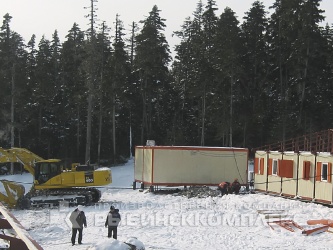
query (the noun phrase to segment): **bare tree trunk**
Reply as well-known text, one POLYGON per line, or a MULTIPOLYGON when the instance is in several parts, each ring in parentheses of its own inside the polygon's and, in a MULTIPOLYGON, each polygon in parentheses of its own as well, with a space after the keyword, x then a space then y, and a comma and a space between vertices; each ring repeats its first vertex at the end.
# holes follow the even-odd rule
POLYGON ((147 96, 147 79, 145 79, 144 82, 144 86, 142 90, 143 105, 142 116, 142 121, 141 138, 141 142, 143 146, 144 144, 144 139, 145 133, 144 133, 146 130, 146 136, 148 133, 148 129, 147 112, 146 102, 147 96))
POLYGON ((80 155, 80 108, 78 103, 77 105, 77 137, 76 144, 77 148, 76 149, 77 151, 76 154, 78 158, 80 155))
POLYGON ((304 103, 305 97, 305 91, 306 81, 308 69, 309 55, 310 54, 309 37, 307 40, 307 46, 305 62, 304 70, 304 74, 302 78, 301 79, 301 84, 302 84, 301 88, 301 92, 300 109, 300 113, 298 121, 299 127, 302 123, 302 116, 304 103))
MULTIPOLYGON (((15 103, 15 64, 13 64, 12 69, 12 78, 11 103, 11 139, 11 147, 14 147, 15 145, 15 132, 14 125, 15 119, 14 115, 15 103)), ((14 174, 14 165, 15 164, 11 163, 10 173, 13 174, 14 174)))
POLYGON ((131 112, 130 115, 130 119, 129 134, 129 155, 131 160, 133 156, 132 153, 132 132, 131 125, 132 127, 131 122, 131 112))
MULTIPOLYGON (((284 145, 285 137, 285 131, 286 123, 285 119, 286 115, 285 112, 286 98, 286 94, 283 81, 282 55, 281 44, 282 44, 281 39, 281 30, 280 19, 279 22, 279 60, 279 64, 280 84, 282 103, 283 101, 282 108, 282 137, 283 143, 284 145)), ((287 75, 287 72, 284 73, 287 75)))
POLYGON ((42 124, 42 105, 39 105, 38 116, 38 132, 39 142, 41 142, 41 138, 42 124))
POLYGON ((243 131, 243 145, 244 149, 246 145, 246 133, 247 127, 247 123, 245 120, 243 131))
MULTIPOLYGON (((100 90, 99 92, 100 96, 99 115, 99 121, 98 140, 98 147, 97 158, 98 166, 100 163, 101 145, 102 141, 102 133, 103 111, 103 71, 104 57, 104 53, 102 48, 101 55, 101 62, 102 64, 100 82, 100 90)), ((102 35, 104 38, 105 28, 105 22, 103 22, 102 27, 102 35)), ((102 47, 103 49, 103 46, 102 47)))
POLYGON ((88 75, 87 85, 88 91, 88 98, 87 103, 88 101, 87 114, 87 130, 86 139, 85 160, 86 164, 90 163, 91 140, 92 120, 93 103, 94 85, 94 81, 95 77, 94 73, 95 61, 94 63, 95 49, 95 34, 94 25, 95 21, 94 16, 95 18, 94 2, 97 2, 93 0, 91 0, 90 15, 90 32, 91 46, 90 57, 88 58, 88 62, 89 68, 87 69, 88 75))
MULTIPOLYGON (((92 103, 93 99, 92 92, 92 82, 88 83, 90 84, 88 96, 88 100, 87 119, 87 127, 86 142, 85 161, 87 165, 90 161, 90 154, 91 140, 91 136, 92 118, 92 103)), ((92 79, 89 80, 92 81, 92 79)))
MULTIPOLYGON (((116 92, 115 92, 117 84, 117 79, 116 77, 114 81, 112 81, 112 133, 113 151, 113 162, 115 165, 116 161, 116 92)), ((118 38, 118 23, 119 25, 118 14, 116 17, 116 37, 115 39, 117 42, 118 38)), ((115 63, 114 73, 115 72, 117 72, 117 63, 115 63)))
POLYGON ((204 88, 202 100, 202 120, 201 137, 201 146, 204 146, 205 144, 205 117, 206 101, 206 83, 204 83, 204 88))
MULTIPOLYGON (((98 140, 98 149, 97 156, 98 166, 100 163, 100 158, 101 148, 102 132, 102 128, 103 114, 102 116, 103 108, 103 94, 101 90, 100 96, 100 100, 99 115, 99 123, 98 140)), ((101 83, 103 77, 101 75, 101 83)))
POLYGON ((112 100, 112 130, 113 146, 113 162, 116 163, 116 159, 115 161, 116 155, 116 116, 115 99, 115 95, 114 90, 115 92, 115 87, 113 87, 112 100))
POLYGON ((229 112, 230 117, 229 132, 229 145, 231 148, 233 144, 232 140, 233 134, 233 126, 232 128, 233 124, 233 88, 234 78, 232 74, 231 78, 230 93, 230 114, 229 112))

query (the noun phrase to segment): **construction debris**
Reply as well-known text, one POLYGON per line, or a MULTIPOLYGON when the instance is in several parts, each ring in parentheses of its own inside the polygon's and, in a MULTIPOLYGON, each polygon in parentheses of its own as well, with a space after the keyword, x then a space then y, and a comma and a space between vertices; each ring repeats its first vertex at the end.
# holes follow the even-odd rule
POLYGON ((282 214, 286 211, 284 210, 257 210, 258 213, 263 215, 265 219, 279 218, 281 220, 283 218, 287 217, 287 215, 286 214, 282 214))
POLYGON ((274 230, 274 229, 271 224, 273 224, 273 223, 282 227, 292 232, 296 232, 295 231, 296 228, 302 230, 303 230, 303 227, 302 227, 292 220, 279 220, 277 221, 267 222, 268 225, 274 230))
MULTIPOLYGON (((9 245, 10 245, 9 249, 32 250, 42 250, 43 248, 28 234, 26 230, 21 224, 14 216, 1 202, 0 205, 0 228, 2 232, 0 235, 0 239, 10 242, 9 245), (12 230, 11 231, 11 233, 7 235, 3 231, 8 229, 12 230)), ((3 249, 7 249, 5 248, 0 248, 3 249)))
MULTIPOLYGON (((165 189, 158 189, 154 187, 150 187, 149 191, 154 193, 155 194, 170 194, 182 196, 185 196, 189 198, 193 198, 194 197, 199 198, 214 197, 221 196, 221 192, 214 187, 202 186, 192 186, 186 187, 186 185, 183 189, 177 188, 173 189, 169 188, 165 189)), ((243 194, 247 194, 252 193, 242 188, 239 193, 240 195, 243 194)))
POLYGON ((321 226, 316 228, 305 230, 302 231, 302 234, 308 236, 317 234, 328 231, 329 227, 330 226, 324 225, 326 226, 321 226))
POLYGON ((178 195, 187 196, 185 197, 191 198, 195 197, 198 198, 215 197, 220 195, 220 191, 209 188, 211 187, 203 186, 192 186, 188 188, 186 188, 184 189, 179 192, 178 195))
POLYGON ((285 210, 257 210, 258 213, 263 214, 281 214, 285 212, 285 210))
POLYGON ((186 187, 183 189, 175 188, 177 189, 166 189, 154 190, 153 192, 156 194, 170 194, 182 196, 187 196, 185 197, 191 198, 195 197, 198 198, 215 197, 220 195, 220 191, 211 188, 206 186, 189 186, 191 187, 186 187))

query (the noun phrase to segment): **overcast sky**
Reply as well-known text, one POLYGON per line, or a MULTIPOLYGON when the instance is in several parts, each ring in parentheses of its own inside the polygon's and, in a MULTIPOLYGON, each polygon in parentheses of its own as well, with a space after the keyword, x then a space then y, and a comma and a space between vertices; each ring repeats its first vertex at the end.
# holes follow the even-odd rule
MULTIPOLYGON (((83 7, 90 7, 90 0, 0 0, 0 7, 2 18, 7 12, 12 16, 11 29, 19 34, 28 42, 34 33, 36 37, 37 44, 44 34, 47 39, 52 40, 52 35, 56 29, 62 43, 65 41, 65 37, 73 26, 74 22, 78 23, 81 30, 87 30, 89 21, 85 16, 89 13, 89 9, 83 7)), ((104 20, 108 27, 112 28, 110 33, 112 36, 116 14, 119 14, 119 18, 123 21, 125 29, 130 30, 130 26, 133 21, 137 23, 147 17, 155 4, 161 10, 160 16, 165 19, 166 28, 164 33, 171 49, 177 44, 177 39, 172 36, 172 32, 179 30, 186 17, 191 16, 195 10, 199 0, 99 0, 95 4, 97 8, 96 14, 100 24, 104 20)), ((219 16, 228 5, 236 14, 241 22, 245 12, 248 11, 251 7, 254 0, 216 0, 218 7, 217 15, 219 16)), ((321 9, 325 10, 326 21, 331 25, 333 22, 333 0, 322 0, 321 9)), ((263 2, 267 9, 275 0, 264 0, 263 2)), ((206 4, 207 0, 202 0, 203 4, 206 4)))

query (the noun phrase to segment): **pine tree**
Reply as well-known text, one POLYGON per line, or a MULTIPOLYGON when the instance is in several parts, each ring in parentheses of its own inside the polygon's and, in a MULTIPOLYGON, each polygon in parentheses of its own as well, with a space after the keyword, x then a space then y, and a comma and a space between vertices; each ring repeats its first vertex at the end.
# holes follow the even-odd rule
POLYGON ((24 105, 21 94, 26 88, 25 81, 26 83, 26 52, 22 37, 11 29, 10 24, 12 18, 8 13, 4 16, 3 25, 1 26, 0 37, 0 80, 1 92, 0 97, 2 101, 1 108, 2 116, 0 119, 0 140, 3 140, 4 144, 13 147, 19 143, 20 143, 20 133, 16 133, 16 131, 20 132, 22 128, 20 122, 20 118, 17 114, 17 111, 22 109, 24 105))
POLYGON ((34 91, 34 99, 36 104, 35 106, 37 110, 38 118, 38 140, 39 148, 37 152, 41 155, 45 155, 49 157, 52 134, 52 128, 49 122, 52 118, 53 114, 51 108, 52 110, 52 99, 55 95, 55 89, 53 84, 54 80, 52 76, 49 72, 52 72, 52 52, 51 45, 50 41, 43 36, 41 40, 38 45, 38 51, 36 57, 36 85, 34 91))
POLYGON ((161 108, 162 95, 161 95, 164 85, 168 84, 167 80, 168 70, 168 65, 170 61, 170 53, 168 44, 163 33, 165 25, 164 23, 164 19, 159 16, 160 9, 155 5, 147 18, 143 22, 143 27, 140 34, 138 34, 136 38, 137 44, 135 62, 135 67, 139 74, 140 79, 143 109, 142 110, 142 122, 141 141, 142 145, 145 139, 154 139, 158 140, 161 135, 158 130, 162 124, 159 124, 160 121, 159 116, 163 114, 161 108))
POLYGON ((124 39, 125 34, 123 24, 118 15, 117 14, 115 34, 113 42, 113 46, 114 50, 109 62, 110 73, 111 75, 109 80, 112 104, 111 102, 112 112, 112 143, 114 162, 117 158, 117 155, 128 155, 129 135, 128 133, 129 129, 129 104, 127 98, 126 92, 128 92, 129 84, 130 67, 128 53, 127 55, 124 39))
POLYGON ((317 80, 316 76, 321 70, 317 71, 317 53, 320 49, 317 43, 320 39, 320 31, 318 24, 323 18, 319 9, 319 1, 294 0, 290 1, 280 0, 274 3, 273 7, 275 11, 272 15, 269 26, 268 36, 271 50, 272 68, 272 89, 275 90, 272 100, 274 99, 276 113, 282 114, 280 116, 276 116, 274 124, 279 125, 273 130, 279 140, 283 141, 288 137, 292 137, 287 132, 293 134, 304 134, 307 129, 307 124, 311 124, 312 120, 303 120, 307 117, 311 117, 311 113, 306 111, 305 107, 312 104, 306 102, 312 96, 306 97, 316 85, 317 80), (315 73, 311 76, 309 72, 315 73), (311 71, 308 70, 311 66, 311 71))
POLYGON ((217 83, 216 90, 215 101, 217 109, 213 110, 218 114, 217 119, 214 123, 218 126, 217 129, 218 138, 222 141, 223 145, 233 146, 233 132, 236 123, 233 110, 236 105, 238 100, 233 97, 237 96, 240 92, 240 81, 242 73, 242 58, 243 46, 240 34, 239 22, 236 17, 234 12, 229 8, 225 8, 217 23, 217 31, 215 39, 215 50, 216 56, 214 61, 216 69, 218 70, 217 77, 218 85, 217 83))
POLYGON ((266 137, 265 132, 266 130, 264 126, 265 120, 267 103, 269 98, 267 91, 267 81, 268 69, 267 65, 268 59, 268 48, 265 34, 267 29, 268 21, 266 17, 265 7, 261 2, 255 1, 250 10, 246 14, 244 23, 242 25, 242 34, 244 41, 245 50, 244 57, 245 64, 244 69, 247 72, 244 75, 244 82, 242 94, 242 106, 240 107, 243 112, 246 131, 244 131, 246 141, 243 145, 249 145, 249 143, 256 145, 256 139, 261 141, 266 137))
POLYGON ((171 145, 184 145, 191 144, 194 138, 186 138, 190 136, 190 129, 193 129, 192 122, 187 117, 187 113, 191 112, 187 104, 189 99, 188 93, 188 89, 190 84, 189 80, 190 76, 191 64, 191 51, 190 47, 191 31, 190 31, 192 22, 189 17, 183 22, 185 23, 181 26, 182 30, 173 33, 178 36, 180 40, 180 44, 176 45, 175 48, 176 53, 175 58, 173 62, 172 69, 171 73, 173 78, 173 88, 176 93, 178 93, 174 98, 177 107, 174 111, 174 115, 172 119, 173 122, 171 127, 169 128, 167 141, 169 141, 171 145))
POLYGON ((83 144, 82 142, 84 138, 83 133, 86 127, 86 121, 83 112, 86 108, 86 91, 84 75, 81 70, 84 59, 85 61, 86 53, 84 50, 84 33, 75 22, 69 31, 66 37, 67 39, 62 46, 60 62, 62 74, 62 79, 64 91, 64 100, 66 104, 66 111, 64 115, 66 116, 66 128, 68 136, 66 140, 67 142, 64 148, 65 154, 77 161, 82 162, 83 160, 82 148, 83 144))
POLYGON ((33 35, 28 42, 27 47, 27 62, 26 66, 27 72, 27 83, 25 92, 21 94, 24 96, 25 104, 22 108, 21 113, 20 111, 21 117, 21 123, 25 125, 22 127, 22 136, 25 137, 24 145, 32 151, 36 153, 38 143, 36 139, 38 136, 38 113, 36 109, 36 103, 34 91, 37 89, 37 80, 36 76, 37 58, 36 37, 37 36, 33 35))
POLYGON ((98 99, 99 112, 98 117, 98 134, 97 157, 97 163, 100 164, 101 157, 102 137, 103 121, 106 113, 107 113, 105 109, 104 104, 106 98, 104 98, 105 92, 105 88, 104 83, 106 67, 108 58, 110 55, 110 50, 111 50, 109 45, 110 43, 108 37, 108 32, 109 28, 106 25, 104 21, 102 24, 101 30, 99 34, 97 34, 97 51, 99 51, 101 60, 100 63, 100 79, 98 89, 98 95, 97 93, 98 99))
POLYGON ((201 64, 201 69, 202 75, 200 78, 202 91, 201 108, 201 128, 200 145, 204 146, 206 139, 205 139, 207 131, 212 131, 212 129, 206 129, 207 124, 206 123, 207 109, 208 111, 213 104, 214 103, 210 103, 211 98, 207 95, 212 95, 215 84, 216 69, 214 67, 214 60, 215 52, 214 45, 217 29, 217 18, 214 12, 217 10, 216 5, 214 0, 208 0, 206 5, 205 10, 202 15, 203 36, 203 56, 201 64))
POLYGON ((182 77, 178 81, 181 85, 179 86, 182 90, 180 98, 182 99, 182 105, 183 111, 181 115, 185 123, 181 130, 186 131, 183 136, 186 138, 181 139, 185 144, 192 145, 200 145, 204 144, 204 137, 202 136, 204 132, 204 128, 202 125, 205 120, 203 114, 204 100, 206 91, 203 77, 202 68, 205 68, 206 61, 205 60, 205 52, 203 19, 204 7, 201 0, 197 4, 197 6, 193 14, 193 20, 187 19, 183 26, 183 30, 181 35, 183 36, 181 45, 177 49, 177 55, 176 59, 179 60, 179 71, 184 73, 178 77, 182 77))
POLYGON ((85 161, 88 165, 91 160, 92 129, 93 117, 94 104, 96 96, 96 88, 98 85, 99 70, 101 69, 96 66, 100 63, 99 54, 97 50, 96 41, 96 32, 95 28, 96 16, 95 11, 96 13, 96 8, 94 4, 98 0, 91 0, 90 9, 90 13, 88 16, 90 20, 90 27, 87 32, 89 38, 86 44, 85 49, 87 53, 87 58, 83 65, 83 70, 86 75, 85 77, 87 89, 87 115, 86 138, 85 157, 85 161))

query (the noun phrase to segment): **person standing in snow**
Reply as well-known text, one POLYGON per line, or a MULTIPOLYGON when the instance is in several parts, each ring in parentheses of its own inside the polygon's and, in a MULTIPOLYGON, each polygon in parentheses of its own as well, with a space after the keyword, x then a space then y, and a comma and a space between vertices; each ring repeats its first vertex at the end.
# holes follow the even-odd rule
POLYGON ((85 213, 83 211, 83 207, 84 206, 80 205, 71 213, 70 220, 72 224, 72 234, 71 241, 73 246, 75 245, 75 241, 77 232, 79 232, 78 239, 78 244, 82 244, 82 239, 83 225, 86 229, 87 226, 85 213))
POLYGON ((228 182, 221 182, 218 186, 218 190, 220 191, 222 196, 229 193, 230 185, 230 183, 228 182))
POLYGON ((121 217, 119 213, 119 210, 114 208, 114 206, 112 206, 111 205, 110 210, 107 216, 105 224, 105 227, 108 227, 108 238, 111 238, 112 234, 114 239, 117 239, 117 228, 119 224, 120 220, 121 222, 121 217))

